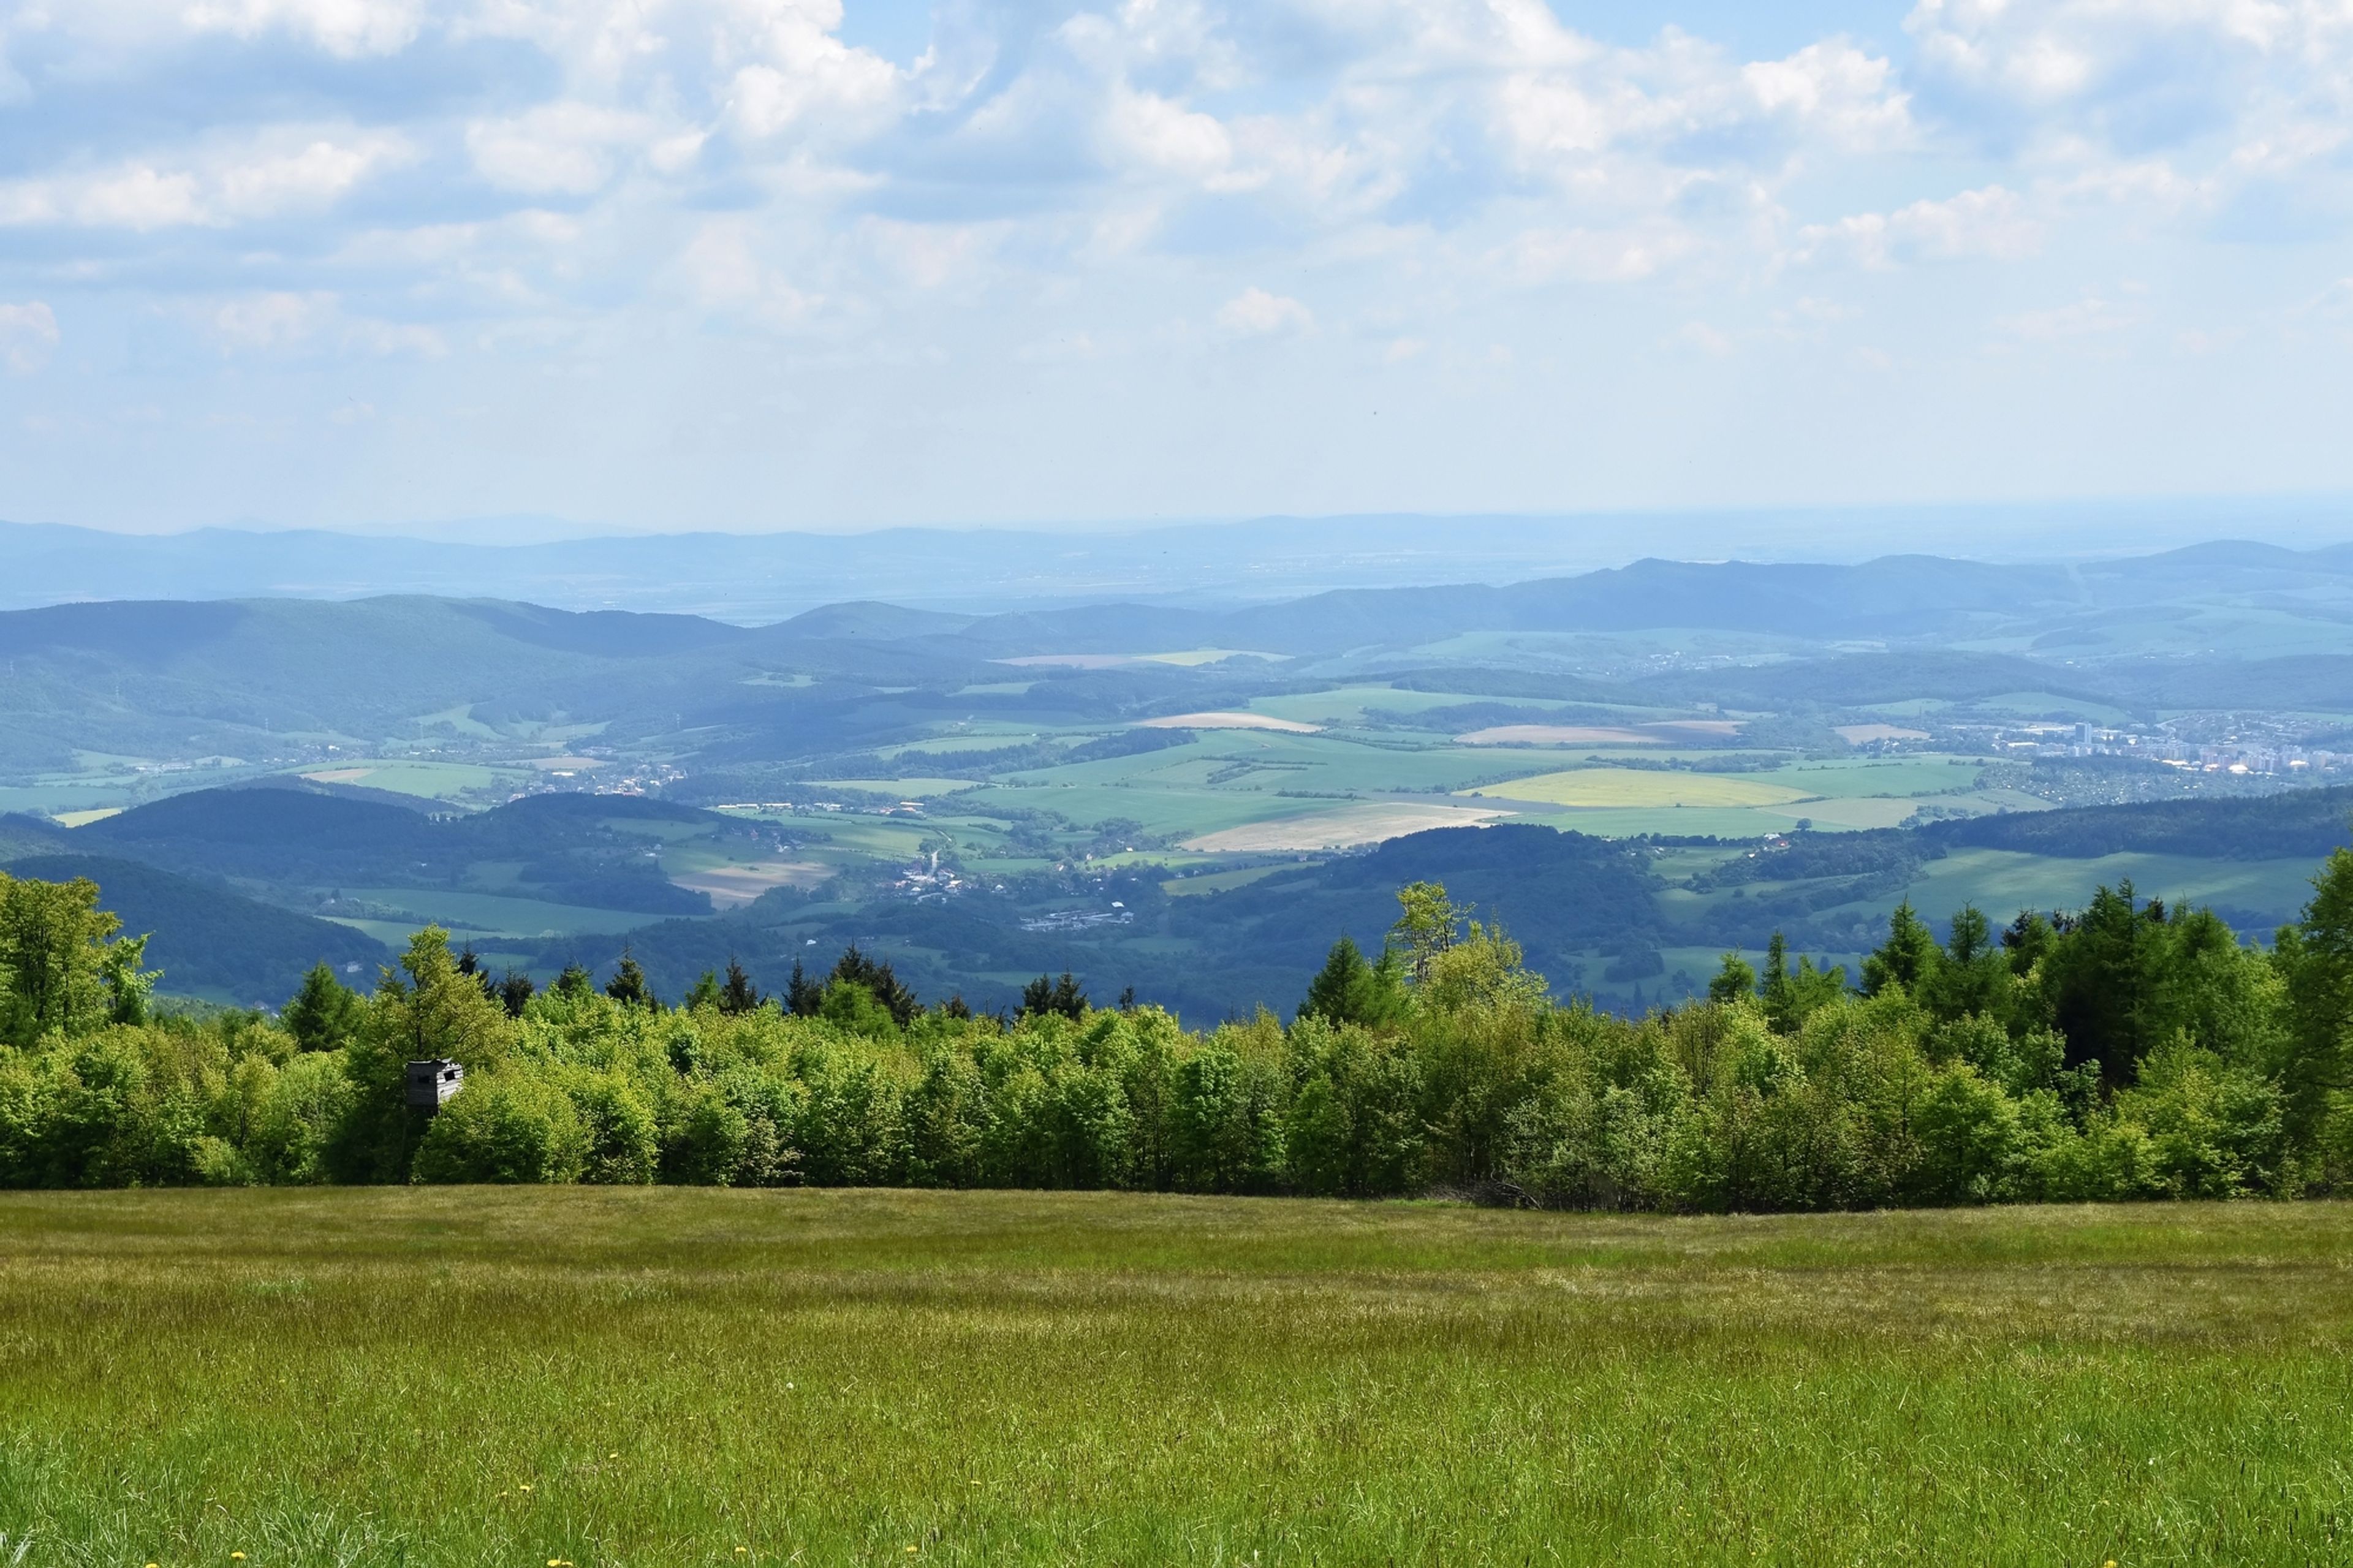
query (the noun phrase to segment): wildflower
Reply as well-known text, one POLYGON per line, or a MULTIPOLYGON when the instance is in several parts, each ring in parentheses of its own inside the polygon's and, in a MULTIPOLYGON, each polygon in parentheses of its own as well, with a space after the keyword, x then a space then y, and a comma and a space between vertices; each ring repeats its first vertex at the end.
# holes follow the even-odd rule
POLYGON ((519 1483, 519 1489, 527 1492, 533 1490, 533 1487, 532 1483, 519 1483))

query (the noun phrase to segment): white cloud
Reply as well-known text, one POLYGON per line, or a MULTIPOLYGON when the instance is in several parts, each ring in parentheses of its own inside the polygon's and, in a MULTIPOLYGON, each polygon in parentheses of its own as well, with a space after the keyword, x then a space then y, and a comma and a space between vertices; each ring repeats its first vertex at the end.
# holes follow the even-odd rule
POLYGON ((2088 297, 2063 306, 2000 317, 1996 324, 2004 333, 2028 342, 2049 342, 2116 333, 2139 326, 2147 319, 2144 310, 2097 297, 2088 297))
POLYGON ((339 57, 389 54, 402 49, 416 38, 427 7, 420 0, 195 0, 182 14, 187 26, 196 31, 222 31, 245 38, 279 28, 294 34, 339 57))
POLYGON ((476 170, 494 186, 532 195, 591 195, 611 179, 617 159, 630 150, 674 146, 676 137, 659 138, 649 118, 570 100, 543 105, 521 116, 475 122, 467 128, 467 143, 476 170))
POLYGON ((53 312, 46 302, 38 301, 0 304, 0 362, 18 374, 27 374, 43 368, 61 337, 53 312))
POLYGON ((144 231, 192 226, 216 226, 329 206, 374 174, 407 161, 413 152, 406 138, 396 133, 351 131, 309 133, 290 128, 175 156, 159 154, 97 169, 0 182, 0 226, 67 226, 144 231))
MULTIPOLYGON (((2353 219, 2353 0, 1922 0, 1886 49, 1822 29, 1762 58, 1672 27, 1629 46, 1580 32, 1542 0, 936 0, 930 47, 879 52, 845 35, 842 0, 0 0, 0 94, 28 126, 0 179, 0 298, 45 299, 90 342, 155 310, 246 361, 242 382, 260 386, 278 362, 447 355, 447 374, 575 386, 606 373, 833 404, 846 421, 895 365, 948 364, 888 409, 965 395, 927 428, 976 430, 1010 405, 986 372, 1050 361, 1065 386, 1200 344, 1323 331, 1397 386, 1473 381, 1619 388, 1717 374, 1682 350, 1925 370, 1954 343, 2045 344, 2036 362, 2084 361, 2130 343, 2233 332, 2232 367, 2294 336, 2294 304, 2338 276, 2353 219), (827 392, 778 391, 819 355, 744 346, 748 327, 824 346, 827 392), (2113 280, 2130 270, 2207 290, 2198 300, 2126 296, 2113 280), (1490 342, 1518 356, 1509 378, 1482 368, 1490 342), (1999 285, 1936 268, 2000 263, 1999 285)), ((353 384, 389 431, 422 428, 400 386, 353 384)), ((7 316, 0 358, 17 368, 48 352, 30 319, 7 316)))
POLYGON ((1263 337, 1310 330, 1314 324, 1313 313, 1298 300, 1275 294, 1253 286, 1223 305, 1216 314, 1217 324, 1224 332, 1240 337, 1263 337))
POLYGON ((261 355, 319 352, 375 356, 405 355, 437 358, 448 353, 444 336, 433 327, 348 315, 336 294, 323 291, 265 291, 219 301, 203 313, 202 325, 216 345, 227 353, 261 355))
POLYGON ((818 308, 819 299, 793 286, 779 268, 762 259, 759 236, 749 219, 718 218, 703 223, 681 257, 681 270, 692 298, 711 313, 748 321, 775 329, 802 326, 818 308))
POLYGON ((277 291, 229 300, 214 308, 209 321, 215 340, 226 350, 265 353, 292 347, 311 338, 335 313, 335 300, 331 294, 277 291))
POLYGON ((1910 261, 1947 261, 1968 258, 2015 260, 2034 255, 2042 243, 2042 231, 2016 193, 1994 184, 1939 200, 1920 200, 1891 212, 1853 215, 1828 225, 1808 226, 1799 236, 1797 256, 1803 260, 1841 258, 1876 268, 1910 261))

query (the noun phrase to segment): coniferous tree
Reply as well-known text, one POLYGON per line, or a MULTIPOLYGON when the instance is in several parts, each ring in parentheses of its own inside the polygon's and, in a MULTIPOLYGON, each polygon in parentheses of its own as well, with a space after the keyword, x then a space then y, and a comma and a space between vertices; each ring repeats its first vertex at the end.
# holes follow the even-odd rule
POLYGON ((511 1017, 520 1018, 535 992, 534 984, 527 973, 511 965, 497 984, 494 994, 511 1017))
POLYGON ((1966 905, 1953 916, 1942 957, 1918 989, 1918 997, 1934 1016, 1946 1022, 1974 1015, 2010 1022, 2012 988, 2010 957, 1992 936, 1989 921, 1974 905, 1966 905))
POLYGON ((2283 1067, 2289 1132, 2300 1138, 2312 1138, 2353 1087, 2353 850, 2336 849, 2313 882, 2315 892, 2297 923, 2278 931, 2272 962, 2284 981, 2289 1002, 2288 1037, 2283 1067))
POLYGON ((914 994, 897 979, 888 961, 878 963, 861 952, 854 942, 847 948, 828 977, 828 984, 839 982, 864 987, 892 1016, 898 1026, 904 1028, 920 1008, 914 994))
POLYGON ((721 999, 720 984, 714 971, 706 969, 690 989, 681 1004, 689 1012, 701 1008, 718 1009, 721 999))
POLYGON ((800 962, 797 958, 788 984, 786 998, 786 1011, 794 1016, 815 1017, 821 1011, 823 999, 823 987, 814 983, 807 977, 800 962))
POLYGON ((581 964, 575 963, 566 965, 551 987, 555 994, 570 999, 578 999, 593 994, 595 988, 591 973, 581 964))
POLYGON ((1736 951, 1724 953, 1718 973, 1710 980, 1708 994, 1710 1001, 1721 1005, 1754 999, 1757 994, 1757 980, 1756 972, 1736 951))
POLYGON ((1394 952, 1385 949, 1378 963, 1368 963, 1352 939, 1344 935, 1335 942, 1296 1012, 1299 1017, 1317 1016, 1335 1025, 1349 1024, 1375 1026, 1395 1022, 1403 1016, 1409 1005, 1403 984, 1403 967, 1394 952))
POLYGON ((1065 971, 1058 983, 1043 973, 1024 986, 1019 1016, 1060 1016, 1074 1021, 1083 1020, 1090 1003, 1071 972, 1065 971))
POLYGON ((305 974, 301 990, 281 1009, 279 1021, 304 1052, 339 1049, 357 1032, 364 1006, 356 994, 341 984, 327 963, 316 963, 305 974))
POLYGON ((1863 988, 1867 995, 1878 995, 1891 984, 1900 985, 1909 994, 1917 994, 1921 984, 1931 977, 1942 954, 1930 930, 1918 918, 1907 898, 1891 915, 1889 936, 1881 947, 1863 960, 1863 988))
POLYGON ((2067 1041, 2067 1066, 2097 1063, 2103 1079, 2113 1088, 2130 1084, 2140 1058, 2160 1042, 2161 989, 2168 943, 2162 905, 2137 907, 2133 885, 2127 879, 2113 889, 2101 886, 2086 907, 2059 928, 2044 966, 2051 1004, 2058 1027, 2067 1041))
POLYGON ((724 982, 718 995, 717 1005, 722 1012, 731 1016, 742 1016, 756 1011, 764 999, 736 958, 731 954, 724 982))
POLYGON ((658 1007, 659 1004, 647 984, 643 970, 626 946, 615 973, 605 988, 608 997, 625 1006, 658 1007))

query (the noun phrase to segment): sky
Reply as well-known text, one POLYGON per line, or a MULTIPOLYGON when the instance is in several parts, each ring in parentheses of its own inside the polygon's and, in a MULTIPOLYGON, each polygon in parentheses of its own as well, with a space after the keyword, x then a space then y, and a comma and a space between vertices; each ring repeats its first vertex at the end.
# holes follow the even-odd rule
POLYGON ((0 0, 0 518, 153 531, 227 522, 336 527, 532 517, 619 529, 856 529, 902 523, 1082 523, 1377 512, 1478 513, 2353 493, 2353 0, 0 0))

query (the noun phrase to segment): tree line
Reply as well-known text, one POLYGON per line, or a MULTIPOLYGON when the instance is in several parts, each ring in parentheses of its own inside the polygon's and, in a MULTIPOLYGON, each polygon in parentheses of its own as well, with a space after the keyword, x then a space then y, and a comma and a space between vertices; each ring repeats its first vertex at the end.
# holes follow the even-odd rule
POLYGON ((603 985, 575 967, 542 989, 520 974, 491 975, 437 928, 420 931, 364 995, 320 966, 279 1014, 158 1012, 141 939, 125 937, 92 884, 0 878, 0 1184, 17 1186, 437 1182, 554 1182, 1071 1187, 1374 1196, 1447 1190, 1527 1204, 1683 1211, 1791 1210, 2051 1200, 2289 1196, 2344 1190, 2353 1173, 2353 852, 2338 849, 2320 870, 2301 921, 2251 946, 2214 916, 2102 887, 2082 910, 1994 924, 1964 909, 1941 939, 1905 905, 1857 978, 1771 945, 1760 968, 1728 954, 1705 999, 1628 1018, 1556 1001, 1509 937, 1426 881, 1401 889, 1398 921, 1374 953, 1342 937, 1289 1021, 1267 1014, 1197 1031, 1131 995, 1099 1007, 1072 975, 1038 978, 1010 1016, 918 1000, 885 963, 850 948, 829 971, 764 997, 739 964, 665 1004, 627 956, 603 985), (462 1064, 464 1087, 435 1113, 406 1103, 406 1065, 429 1058, 462 1064))

